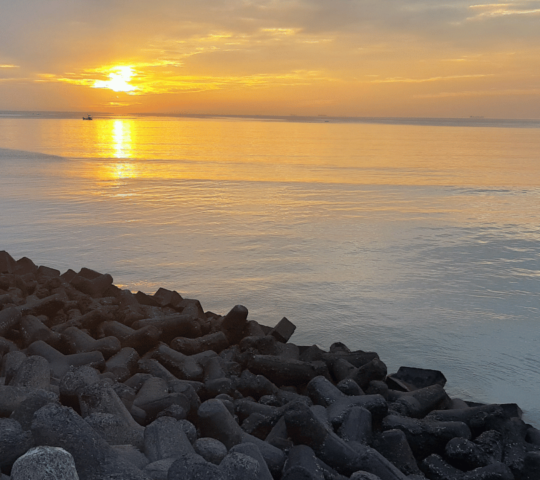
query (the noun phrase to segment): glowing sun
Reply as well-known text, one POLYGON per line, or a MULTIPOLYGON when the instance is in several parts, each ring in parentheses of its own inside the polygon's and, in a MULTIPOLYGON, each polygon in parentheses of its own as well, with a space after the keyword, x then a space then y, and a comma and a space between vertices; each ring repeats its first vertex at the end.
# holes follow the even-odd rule
POLYGON ((109 80, 96 80, 94 83, 93 88, 106 88, 118 92, 131 92, 139 89, 137 87, 129 84, 130 81, 135 75, 131 66, 118 66, 110 69, 109 80))

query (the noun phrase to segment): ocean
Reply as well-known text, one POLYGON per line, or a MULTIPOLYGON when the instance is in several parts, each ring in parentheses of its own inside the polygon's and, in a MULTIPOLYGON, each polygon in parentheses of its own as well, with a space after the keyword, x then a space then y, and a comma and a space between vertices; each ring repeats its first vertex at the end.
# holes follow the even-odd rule
POLYGON ((249 307, 249 318, 272 326, 285 316, 298 326, 292 340, 299 345, 317 344, 325 349, 338 340, 352 348, 378 352, 392 373, 402 365, 438 369, 448 378, 447 391, 454 396, 478 402, 516 402, 524 409, 526 421, 540 425, 540 121, 472 119, 369 119, 281 117, 126 116, 96 115, 93 121, 82 121, 82 114, 0 112, 0 250, 64 271, 85 266, 112 275, 120 287, 152 293, 160 287, 175 289, 188 298, 198 298, 205 309, 224 314, 237 303, 249 307))

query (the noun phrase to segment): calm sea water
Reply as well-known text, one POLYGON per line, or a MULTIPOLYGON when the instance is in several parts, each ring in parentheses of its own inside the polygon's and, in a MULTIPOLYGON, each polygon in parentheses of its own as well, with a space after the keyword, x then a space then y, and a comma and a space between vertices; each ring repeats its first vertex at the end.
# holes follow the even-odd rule
POLYGON ((526 419, 540 427, 540 122, 465 120, 394 120, 294 119, 103 117, 85 123, 78 116, 0 113, 0 249, 61 270, 86 266, 112 274, 119 286, 151 293, 161 286, 176 289, 185 296, 200 299, 205 309, 225 314, 236 303, 248 306, 251 318, 272 326, 285 315, 298 326, 293 341, 327 347, 334 341, 344 341, 350 348, 377 351, 393 372, 401 365, 441 369, 448 379, 447 389, 452 395, 481 402, 518 402, 526 412, 526 419))

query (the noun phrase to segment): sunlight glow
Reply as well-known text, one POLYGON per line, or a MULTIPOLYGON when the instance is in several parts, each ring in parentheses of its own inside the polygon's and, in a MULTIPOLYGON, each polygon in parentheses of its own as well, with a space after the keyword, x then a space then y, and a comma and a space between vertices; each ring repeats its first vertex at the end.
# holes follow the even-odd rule
POLYGON ((106 88, 118 92, 131 92, 136 91, 138 87, 128 84, 135 75, 131 66, 118 66, 111 69, 109 76, 110 80, 96 80, 94 83, 93 88, 106 88))
POLYGON ((121 120, 115 120, 113 124, 113 128, 111 137, 112 143, 115 149, 115 158, 130 158, 132 154, 131 149, 131 126, 129 121, 125 122, 121 120))

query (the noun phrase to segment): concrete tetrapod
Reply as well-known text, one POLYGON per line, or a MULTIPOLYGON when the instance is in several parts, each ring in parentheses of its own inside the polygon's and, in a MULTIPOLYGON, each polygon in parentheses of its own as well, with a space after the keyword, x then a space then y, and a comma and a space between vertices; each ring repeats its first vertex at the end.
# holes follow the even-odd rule
POLYGON ((14 464, 11 473, 11 480, 79 480, 79 478, 72 455, 62 448, 55 447, 40 446, 31 449, 18 459, 14 464))
POLYGON ((342 474, 349 475, 360 470, 364 470, 379 476, 383 480, 406 480, 405 475, 375 450, 356 443, 353 448, 345 442, 318 420, 312 411, 303 404, 299 403, 287 411, 284 416, 289 436, 296 445, 306 445, 312 448, 319 458, 342 474))

